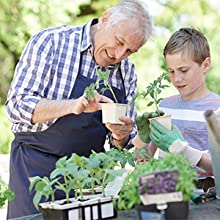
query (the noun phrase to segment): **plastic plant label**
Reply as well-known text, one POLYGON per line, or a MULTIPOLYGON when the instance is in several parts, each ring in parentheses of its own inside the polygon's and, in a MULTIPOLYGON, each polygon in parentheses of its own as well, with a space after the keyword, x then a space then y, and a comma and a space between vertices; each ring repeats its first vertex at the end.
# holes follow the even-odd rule
POLYGON ((112 181, 108 183, 104 190, 105 194, 105 196, 113 196, 113 197, 117 196, 121 189, 123 185, 125 179, 128 174, 128 170, 125 169, 122 175, 123 176, 118 176, 112 181))
POLYGON ((144 205, 157 204, 161 204, 169 202, 173 202, 182 201, 183 197, 182 196, 182 192, 177 192, 176 190, 176 186, 179 176, 178 171, 176 170, 169 170, 171 171, 166 171, 156 172, 151 174, 143 175, 139 177, 139 192, 141 200, 144 205))

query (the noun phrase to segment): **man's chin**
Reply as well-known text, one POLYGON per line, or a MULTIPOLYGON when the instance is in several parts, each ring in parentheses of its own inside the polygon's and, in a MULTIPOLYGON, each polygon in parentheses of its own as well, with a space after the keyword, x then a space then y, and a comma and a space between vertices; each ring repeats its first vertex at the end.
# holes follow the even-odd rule
POLYGON ((112 64, 108 62, 106 62, 102 60, 102 61, 95 62, 100 66, 102 67, 106 67, 112 64))

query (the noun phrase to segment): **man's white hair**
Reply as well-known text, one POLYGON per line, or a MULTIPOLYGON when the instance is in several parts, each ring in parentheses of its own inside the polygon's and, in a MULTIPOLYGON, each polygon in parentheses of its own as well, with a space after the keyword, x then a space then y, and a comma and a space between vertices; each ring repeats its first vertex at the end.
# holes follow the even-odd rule
POLYGON ((126 20, 136 19, 138 22, 137 31, 143 33, 144 44, 147 40, 148 40, 152 33, 153 28, 152 19, 148 11, 147 5, 143 2, 138 0, 123 0, 111 8, 107 9, 107 10, 110 14, 109 20, 108 21, 107 28, 116 24, 121 21, 126 20))

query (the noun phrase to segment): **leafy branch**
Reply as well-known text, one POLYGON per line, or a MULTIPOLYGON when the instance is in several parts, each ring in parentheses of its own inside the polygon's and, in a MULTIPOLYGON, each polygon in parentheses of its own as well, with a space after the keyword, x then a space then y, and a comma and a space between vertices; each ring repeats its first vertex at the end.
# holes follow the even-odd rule
POLYGON ((167 85, 167 82, 171 82, 170 81, 168 73, 164 72, 156 79, 152 82, 146 87, 146 91, 142 91, 137 93, 133 98, 131 102, 131 105, 135 103, 134 102, 137 98, 141 96, 143 98, 150 97, 151 101, 149 101, 147 105, 148 107, 154 104, 157 112, 159 112, 158 103, 164 98, 159 98, 159 96, 163 90, 164 89, 169 87, 169 85, 167 85))

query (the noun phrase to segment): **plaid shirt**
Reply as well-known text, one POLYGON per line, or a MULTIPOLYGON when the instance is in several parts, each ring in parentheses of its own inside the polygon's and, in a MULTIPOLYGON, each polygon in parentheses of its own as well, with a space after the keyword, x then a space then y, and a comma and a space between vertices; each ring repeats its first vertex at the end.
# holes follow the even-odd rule
MULTIPOLYGON (((93 47, 90 32, 91 23, 98 22, 96 18, 84 26, 84 32, 82 27, 77 27, 63 26, 45 29, 32 37, 26 46, 16 67, 13 80, 10 87, 6 103, 6 109, 12 123, 12 130, 14 133, 19 132, 37 132, 45 130, 57 120, 47 121, 49 122, 32 124, 31 120, 33 112, 39 100, 43 98, 55 100, 69 99, 73 87, 76 79, 79 67, 80 57, 82 55, 81 69, 84 76, 94 79, 96 78, 95 70, 96 64, 92 55, 93 51, 93 47)), ((119 67, 120 69, 123 77, 126 94, 126 103, 129 104, 136 91, 137 78, 134 69, 134 65, 126 58, 118 64, 108 67, 110 70, 109 80, 114 87, 121 89, 123 85, 120 75, 119 67)), ((135 107, 129 107, 127 115, 134 120, 136 116, 136 112, 135 107)), ((136 124, 132 136, 136 135, 136 124)))

